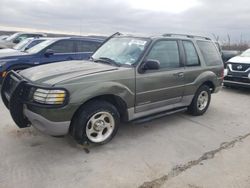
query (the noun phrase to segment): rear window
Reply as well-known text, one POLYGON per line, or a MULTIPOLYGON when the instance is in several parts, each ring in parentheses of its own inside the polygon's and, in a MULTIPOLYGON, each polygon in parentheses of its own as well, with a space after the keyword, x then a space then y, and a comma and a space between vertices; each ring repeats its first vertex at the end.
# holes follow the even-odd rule
POLYGON ((219 54, 217 49, 215 45, 213 44, 215 43, 204 41, 197 41, 197 43, 199 47, 204 58, 205 62, 208 66, 220 65, 222 62, 222 60, 220 54, 219 54))
POLYGON ((56 44, 51 45, 50 49, 54 51, 56 52, 54 53, 71 53, 75 52, 74 45, 74 41, 70 40, 62 40, 55 43, 56 44))
POLYGON ((100 45, 100 43, 92 41, 76 41, 77 43, 77 52, 94 52, 100 45))

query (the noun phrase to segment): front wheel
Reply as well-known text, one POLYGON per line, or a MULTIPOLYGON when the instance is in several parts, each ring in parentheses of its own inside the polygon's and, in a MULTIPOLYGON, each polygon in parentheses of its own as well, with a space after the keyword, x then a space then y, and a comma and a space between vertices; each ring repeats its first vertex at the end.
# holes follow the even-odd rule
POLYGON ((207 110, 209 106, 211 98, 211 92, 209 87, 205 85, 202 85, 197 91, 190 106, 188 108, 188 112, 193 115, 196 116, 203 115, 207 110))
POLYGON ((78 143, 82 144, 86 142, 96 144, 105 144, 111 140, 115 135, 117 132, 119 124, 120 118, 119 114, 117 110, 114 105, 105 101, 97 100, 84 105, 75 118, 76 118, 71 129, 71 133, 78 143))

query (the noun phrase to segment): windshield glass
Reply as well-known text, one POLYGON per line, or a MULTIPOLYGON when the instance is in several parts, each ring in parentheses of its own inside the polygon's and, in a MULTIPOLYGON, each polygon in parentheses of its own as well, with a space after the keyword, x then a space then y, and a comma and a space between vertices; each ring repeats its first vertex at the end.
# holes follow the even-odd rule
POLYGON ((245 51, 240 55, 243 57, 250 57, 250 49, 249 49, 245 51))
POLYGON ((134 64, 139 58, 144 50, 149 40, 147 39, 136 38, 128 37, 118 37, 116 38, 112 38, 108 41, 95 52, 92 57, 95 60, 106 58, 106 59, 110 59, 114 61, 118 64, 123 65, 123 64, 130 65, 134 64))
POLYGON ((48 40, 44 41, 27 50, 28 53, 38 53, 39 52, 54 42, 56 40, 48 40))
POLYGON ((12 35, 5 39, 7 41, 12 41, 17 37, 19 36, 19 33, 16 33, 12 35))
POLYGON ((25 46, 33 39, 26 39, 24 40, 18 44, 13 47, 13 49, 18 50, 23 50, 21 49, 25 48, 25 46))

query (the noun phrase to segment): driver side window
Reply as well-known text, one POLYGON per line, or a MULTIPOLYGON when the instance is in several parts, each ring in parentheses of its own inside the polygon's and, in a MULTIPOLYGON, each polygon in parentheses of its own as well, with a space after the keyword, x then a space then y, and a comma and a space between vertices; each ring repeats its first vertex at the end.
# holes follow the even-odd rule
POLYGON ((149 53, 147 57, 147 59, 158 60, 160 63, 160 69, 171 69, 180 67, 180 61, 178 45, 177 41, 171 40, 167 41, 167 40, 163 41, 160 41, 156 42, 149 53))

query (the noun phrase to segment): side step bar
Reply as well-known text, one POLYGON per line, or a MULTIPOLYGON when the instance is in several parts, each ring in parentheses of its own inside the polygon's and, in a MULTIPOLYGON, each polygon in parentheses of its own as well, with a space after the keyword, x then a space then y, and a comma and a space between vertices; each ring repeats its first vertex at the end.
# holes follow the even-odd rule
POLYGON ((183 108, 179 108, 171 110, 170 110, 163 112, 152 115, 142 118, 137 119, 132 121, 134 123, 139 124, 151 121, 155 119, 158 119, 163 117, 166 116, 181 112, 187 111, 187 107, 181 107, 183 108))

